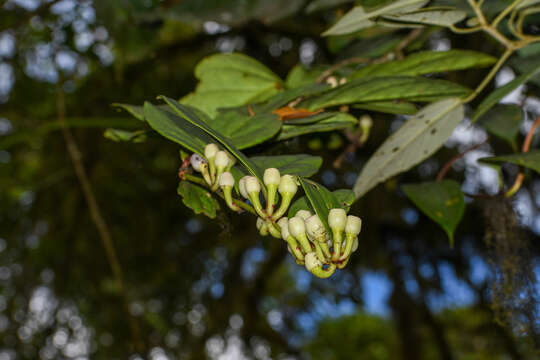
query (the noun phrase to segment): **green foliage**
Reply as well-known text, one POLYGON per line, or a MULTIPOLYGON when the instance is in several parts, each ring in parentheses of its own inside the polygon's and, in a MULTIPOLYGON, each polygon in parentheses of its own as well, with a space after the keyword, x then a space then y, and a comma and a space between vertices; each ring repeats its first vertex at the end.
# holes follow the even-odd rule
POLYGON ((284 140, 298 136, 318 132, 323 132, 339 130, 349 128, 357 124, 357 119, 350 114, 339 112, 327 112, 300 119, 294 119, 289 121, 285 121, 280 133, 277 138, 277 140, 284 140))
POLYGON ((533 170, 540 174, 540 150, 534 150, 524 153, 519 153, 507 155, 493 157, 483 158, 479 159, 480 162, 491 164, 501 164, 506 162, 511 163, 525 167, 533 170))
POLYGON ((300 106, 305 107, 311 110, 316 110, 329 107, 347 104, 375 102, 398 99, 402 99, 414 101, 432 101, 447 97, 467 95, 469 93, 469 89, 457 84, 444 80, 405 76, 389 76, 387 77, 380 77, 356 79, 348 82, 344 85, 340 86, 328 91, 320 96, 303 101, 300 106))
POLYGON ((318 171, 322 164, 322 159, 321 157, 304 154, 298 154, 294 155, 263 156, 250 157, 250 160, 262 169, 271 168, 277 168, 282 175, 287 174, 309 177, 313 175, 318 171))
POLYGON ((215 117, 218 108, 239 106, 248 103, 266 100, 284 88, 280 78, 266 67, 255 60, 242 54, 220 54, 211 56, 201 61, 195 69, 195 75, 200 81, 195 91, 179 100, 182 104, 189 105, 201 109, 211 117, 215 117))
POLYGON ((353 78, 358 78, 378 76, 403 75, 411 76, 465 69, 475 67, 485 67, 493 64, 496 60, 494 57, 474 51, 458 50, 451 50, 447 51, 423 51, 415 53, 401 60, 396 60, 384 63, 367 65, 361 68, 350 75, 353 78))
POLYGON ((482 126, 490 133, 506 141, 516 150, 517 148, 517 136, 519 133, 519 129, 523 119, 523 111, 519 106, 507 104, 498 104, 489 110, 478 119, 478 124, 482 126))
POLYGON ((328 224, 328 218, 329 210, 336 208, 342 208, 344 207, 338 198, 331 192, 322 185, 310 180, 299 177, 299 181, 304 191, 312 209, 318 216, 325 227, 328 234, 330 234, 331 230, 328 224))
POLYGON ((459 22, 466 17, 466 13, 463 11, 450 8, 444 8, 435 7, 431 8, 423 8, 415 11, 390 15, 385 15, 383 19, 396 22, 396 26, 400 23, 410 23, 417 24, 415 23, 443 26, 449 26, 459 22))
POLYGON ((218 202, 207 189, 187 181, 181 181, 178 186, 177 191, 182 198, 183 203, 197 214, 203 214, 211 218, 216 218, 216 212, 220 207, 218 202))
POLYGON ((501 100, 501 99, 521 85, 528 81, 532 77, 540 70, 540 61, 536 58, 536 63, 530 71, 514 79, 508 83, 498 88, 488 95, 478 106, 472 118, 473 122, 477 121, 482 115, 501 100))
POLYGON ((418 184, 408 184, 402 186, 402 190, 413 203, 426 215, 442 227, 447 234, 450 241, 450 244, 453 248, 454 240, 454 232, 462 217, 465 210, 465 205, 464 196, 458 183, 452 180, 444 180, 439 182, 430 182, 418 184))
MULTIPOLYGON (((333 196, 339 201, 340 207, 346 209, 344 210, 349 211, 351 205, 354 203, 355 199, 354 192, 349 189, 339 189, 332 192, 333 196)), ((307 210, 311 212, 313 211, 313 207, 311 206, 309 201, 306 196, 302 196, 293 203, 289 209, 288 214, 288 218, 292 217, 300 210, 307 210)))
POLYGON ((426 106, 408 120, 381 145, 363 168, 353 189, 357 197, 361 197, 377 184, 397 174, 407 170, 433 154, 441 147, 464 116, 464 108, 459 99, 453 98, 436 102, 426 106))

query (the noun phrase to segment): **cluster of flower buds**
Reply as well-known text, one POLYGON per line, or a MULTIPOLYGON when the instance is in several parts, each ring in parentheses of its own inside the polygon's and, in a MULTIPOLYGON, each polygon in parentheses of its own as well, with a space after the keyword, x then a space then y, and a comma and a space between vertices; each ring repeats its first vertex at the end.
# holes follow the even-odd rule
POLYGON ((303 210, 298 211, 295 216, 289 219, 284 217, 278 221, 281 231, 282 239, 287 242, 289 251, 294 257, 297 263, 305 265, 306 269, 318 277, 326 278, 332 275, 337 268, 342 268, 348 263, 350 256, 358 247, 358 236, 361 230, 361 218, 349 215, 342 209, 331 209, 328 218, 328 222, 333 234, 328 234, 318 215, 312 215, 309 211, 303 210))
POLYGON ((216 144, 209 144, 205 147, 204 158, 196 154, 192 155, 190 161, 194 170, 200 172, 212 191, 217 191, 220 187, 227 206, 234 211, 240 212, 242 207, 249 210, 258 216, 256 226, 262 236, 270 235, 277 238, 282 238, 287 244, 289 252, 293 255, 297 263, 305 266, 308 271, 321 278, 326 278, 332 275, 337 268, 342 268, 348 263, 350 256, 358 247, 358 238, 361 228, 361 219, 351 215, 347 216, 345 210, 338 208, 329 210, 328 223, 332 234, 328 233, 320 218, 306 210, 299 210, 294 217, 288 219, 285 215, 298 189, 297 179, 292 175, 281 175, 279 170, 275 168, 268 168, 264 171, 263 180, 266 191, 261 191, 262 187, 257 177, 251 176, 243 176, 238 183, 238 190, 240 194, 248 203, 233 198, 233 192, 235 181, 233 176, 229 171, 236 161, 226 151, 220 150, 216 144))

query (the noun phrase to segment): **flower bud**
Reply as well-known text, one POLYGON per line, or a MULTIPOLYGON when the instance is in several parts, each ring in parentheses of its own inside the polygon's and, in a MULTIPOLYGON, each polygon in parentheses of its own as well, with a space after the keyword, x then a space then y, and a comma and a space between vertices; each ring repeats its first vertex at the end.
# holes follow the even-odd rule
POLYGON ((312 215, 309 211, 305 210, 299 210, 296 214, 295 216, 302 218, 303 220, 307 220, 308 218, 312 216, 312 215))
POLYGON ((266 185, 268 186, 273 185, 279 185, 281 176, 279 170, 275 168, 267 168, 264 172, 263 180, 265 184, 266 185))
POLYGON ((259 193, 261 189, 260 183, 259 182, 257 178, 253 176, 248 176, 245 181, 245 188, 248 194, 255 193, 259 193))
POLYGON ((283 240, 287 241, 287 240, 290 235, 288 228, 288 220, 286 217, 282 217, 277 223, 280 227, 281 229, 281 233, 283 240))
POLYGON ((359 243, 358 238, 356 237, 353 242, 352 248, 352 252, 354 252, 358 249, 359 243))
POLYGON ((303 219, 299 217, 294 217, 289 219, 288 226, 289 231, 292 236, 298 239, 305 237, 305 224, 303 219))
POLYGON ((204 150, 205 157, 208 159, 210 159, 214 158, 219 150, 218 146, 216 144, 212 143, 211 143, 207 145, 206 146, 204 150))
POLYGON ((313 215, 305 220, 306 229, 308 237, 313 241, 326 242, 326 230, 320 219, 317 215, 313 215))
POLYGON ((326 83, 332 87, 330 88, 334 88, 337 87, 338 83, 338 81, 336 77, 335 76, 331 76, 326 79, 326 83))
POLYGON ((206 161, 198 154, 192 154, 190 158, 190 163, 193 169, 198 172, 201 172, 201 164, 206 161))
POLYGON ((306 254, 304 258, 305 264, 306 269, 311 272, 314 268, 322 267, 322 263, 318 258, 315 252, 310 252, 306 254))
POLYGON ((331 209, 329 213, 328 220, 329 226, 333 229, 340 231, 344 230, 346 225, 347 217, 345 210, 340 208, 334 208, 336 209, 331 209))
POLYGON ((226 186, 230 187, 234 186, 235 181, 234 178, 230 172, 225 172, 221 174, 219 180, 219 185, 220 187, 224 187, 226 186))
POLYGON ((257 230, 260 230, 261 228, 265 223, 265 221, 263 219, 259 218, 257 218, 256 222, 256 226, 257 230))
POLYGON ((249 195, 247 191, 245 186, 246 180, 249 176, 243 176, 239 181, 238 185, 239 191, 242 197, 246 198, 244 199, 249 199, 249 195))
POLYGON ((298 187, 296 181, 292 175, 283 175, 280 180, 278 190, 280 194, 290 194, 294 195, 297 191, 298 187))
POLYGON ((215 164, 218 169, 225 169, 228 165, 230 161, 229 157, 225 151, 218 151, 215 155, 215 164))
POLYGON ((351 215, 350 214, 347 218, 345 229, 345 233, 348 235, 356 236, 360 233, 361 229, 362 221, 359 217, 351 215))

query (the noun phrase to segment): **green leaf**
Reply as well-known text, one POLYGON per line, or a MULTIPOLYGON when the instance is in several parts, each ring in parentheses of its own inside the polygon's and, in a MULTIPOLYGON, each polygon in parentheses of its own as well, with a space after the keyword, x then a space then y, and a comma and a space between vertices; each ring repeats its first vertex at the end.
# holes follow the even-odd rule
POLYGON ((144 117, 150 126, 156 131, 166 138, 179 144, 193 152, 197 153, 204 156, 204 148, 208 143, 213 142, 212 138, 200 129, 184 119, 167 110, 163 110, 155 106, 148 102, 144 103, 144 117))
POLYGON ((328 119, 339 114, 339 112, 323 112, 313 115, 301 118, 299 118, 287 119, 283 120, 283 124, 290 125, 306 125, 315 124, 327 119, 328 119))
POLYGON ((334 112, 332 116, 328 117, 321 117, 322 120, 306 125, 283 125, 277 139, 279 141, 302 135, 313 133, 340 130, 354 126, 358 121, 355 117, 349 114, 340 112, 334 112))
POLYGON ((266 189, 263 182, 263 174, 260 168, 251 161, 232 144, 229 139, 220 134, 210 127, 207 123, 202 120, 192 108, 181 104, 174 100, 165 96, 158 96, 162 99, 177 113, 189 122, 209 135, 216 140, 227 150, 238 159, 241 164, 254 176, 257 177, 260 183, 264 193, 266 189))
POLYGON ((132 115, 137 119, 141 121, 145 121, 144 116, 144 111, 143 106, 126 104, 120 103, 113 103, 112 106, 117 108, 126 110, 128 112, 132 115))
POLYGON ((514 149, 517 149, 517 143, 516 139, 523 119, 523 111, 518 105, 504 104, 500 104, 487 111, 485 114, 480 117, 478 123, 486 129, 490 133, 508 142, 514 149))
POLYGON ((312 111, 328 107, 363 102, 385 101, 397 99, 404 99, 412 101, 431 101, 450 96, 461 96, 469 94, 470 90, 460 85, 444 80, 434 79, 421 77, 399 76, 393 76, 389 77, 381 77, 357 79, 328 91, 320 96, 308 99, 300 103, 299 107, 305 107, 312 111))
POLYGON ((202 110, 213 118, 217 113, 217 109, 237 106, 266 100, 278 92, 284 87, 280 78, 259 62, 243 54, 235 53, 231 54, 217 54, 204 59, 196 66, 195 75, 200 81, 194 93, 189 94, 180 100, 181 104, 193 106, 202 110))
POLYGON ((429 182, 418 184, 408 184, 402 186, 402 190, 411 201, 425 214, 444 229, 449 238, 451 247, 453 247, 454 241, 454 232, 464 213, 465 207, 465 203, 464 196, 458 183, 452 180, 445 180, 438 182, 429 182))
POLYGON ((377 112, 387 113, 394 114, 404 114, 411 115, 416 113, 418 109, 415 105, 409 102, 395 100, 393 101, 385 101, 365 103, 355 104, 352 107, 367 110, 377 112))
POLYGON ((393 13, 412 11, 425 5, 429 1, 421 0, 402 0, 396 1, 388 5, 366 13, 362 7, 360 6, 355 7, 341 18, 339 21, 328 30, 322 34, 323 36, 347 34, 352 33, 367 27, 374 25, 374 23, 371 19, 375 18, 382 15, 395 14, 393 13))
POLYGON ((342 208, 343 206, 333 193, 331 192, 322 185, 299 176, 298 179, 312 208, 319 217, 329 234, 331 230, 328 224, 328 218, 329 210, 335 208, 342 208))
POLYGON ((467 15, 464 11, 448 8, 423 8, 416 11, 383 16, 385 19, 393 21, 409 23, 417 23, 442 26, 448 27, 464 19, 467 15))
POLYGON ((376 185, 399 173, 404 172, 436 152, 444 143, 464 116, 464 108, 460 99, 450 98, 430 104, 421 109, 418 113, 409 119, 382 144, 371 157, 363 168, 355 184, 353 189, 357 198, 361 197, 376 185))
POLYGON ((525 0, 516 6, 516 9, 520 9, 534 5, 540 3, 540 0, 525 0))
POLYGON ((529 152, 512 154, 502 156, 483 158, 479 159, 480 162, 491 164, 499 164, 507 162, 522 166, 533 170, 538 173, 540 173, 540 150, 534 150, 529 152))
POLYGON ((277 94, 273 96, 266 102, 262 104, 256 104, 252 106, 252 111, 256 114, 267 112, 270 112, 286 105, 299 97, 307 97, 311 96, 327 91, 331 87, 327 84, 316 84, 312 83, 295 88, 286 90, 277 94))
POLYGON ((473 124, 481 116, 492 107, 496 104, 504 97, 522 84, 526 82, 540 70, 540 59, 536 59, 536 63, 530 71, 518 77, 506 84, 500 87, 495 90, 490 94, 480 103, 475 112, 472 118, 473 124))
POLYGON ((220 207, 218 201, 213 197, 211 193, 202 187, 186 181, 181 181, 178 186, 177 191, 182 198, 184 204, 191 209, 197 214, 203 214, 211 218, 216 218, 216 212, 220 207))
POLYGON ((349 78, 356 79, 367 77, 399 75, 406 75, 410 76, 444 72, 455 70, 460 70, 475 67, 485 67, 494 63, 496 58, 479 52, 463 50, 451 50, 447 51, 421 51, 407 57, 405 59, 392 61, 385 63, 368 65, 361 68, 352 74, 349 78))
POLYGON ((309 177, 313 175, 318 171, 322 164, 322 158, 318 156, 314 156, 305 154, 297 154, 293 155, 265 156, 257 156, 248 158, 259 167, 263 169, 272 168, 276 168, 280 171, 281 175, 288 174, 309 177))
MULTIPOLYGON (((355 202, 354 192, 349 189, 340 189, 332 192, 332 193, 336 198, 344 209, 348 212, 351 206, 355 202)), ((290 207, 288 213, 288 217, 290 218, 296 215, 299 210, 304 210, 313 211, 313 209, 309 203, 307 197, 303 196, 296 200, 290 207)))
POLYGON ((231 143, 239 149, 244 149, 261 143, 271 138, 278 133, 281 127, 281 122, 278 115, 270 114, 257 114, 253 116, 243 115, 235 111, 229 111, 218 114, 215 119, 208 119, 208 122, 212 129, 229 139, 231 143))
POLYGON ((295 88, 315 83, 318 78, 327 68, 327 67, 318 66, 313 68, 307 69, 301 64, 297 64, 291 69, 286 78, 285 82, 287 88, 295 88))
POLYGON ((110 128, 105 130, 104 137, 110 140, 117 142, 127 142, 140 143, 146 141, 146 130, 130 131, 118 129, 110 128))

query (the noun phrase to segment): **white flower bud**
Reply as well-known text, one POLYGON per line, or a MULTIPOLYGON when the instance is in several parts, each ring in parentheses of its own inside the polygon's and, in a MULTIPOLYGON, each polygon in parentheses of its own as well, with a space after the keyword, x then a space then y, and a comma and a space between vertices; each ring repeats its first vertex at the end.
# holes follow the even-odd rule
POLYGON ((339 85, 343 85, 347 83, 347 79, 344 77, 339 80, 339 85))
POLYGON ((340 208, 334 208, 336 209, 331 209, 329 213, 328 220, 329 226, 333 229, 340 231, 344 230, 346 225, 347 217, 345 210, 340 208))
POLYGON ((298 186, 293 176, 291 175, 283 175, 280 180, 279 186, 278 189, 279 193, 282 194, 288 193, 293 195, 297 192, 298 186))
POLYGON ((317 240, 326 241, 326 230, 320 219, 317 215, 313 215, 305 220, 306 229, 308 237, 313 240, 317 240))
POLYGON ((294 215, 301 218, 304 220, 307 220, 308 218, 312 216, 312 215, 309 211, 305 210, 300 210, 294 215))
POLYGON ((204 153, 206 158, 209 159, 213 158, 217 153, 219 150, 218 146, 216 144, 212 143, 205 146, 204 153))
POLYGON ((263 180, 265 185, 269 186, 270 185, 279 185, 281 176, 279 170, 275 168, 267 168, 264 172, 263 180))
POLYGON ((338 81, 336 77, 335 76, 331 76, 326 79, 326 83, 332 87, 333 88, 337 86, 338 85, 338 81))
POLYGON ((225 151, 218 151, 215 155, 215 164, 218 169, 221 168, 226 168, 229 163, 230 160, 229 157, 225 151))
POLYGON ((319 267, 323 266, 322 265, 321 261, 319 260, 315 252, 310 252, 305 255, 305 256, 304 260, 306 269, 311 272, 312 269, 319 267))
POLYGON ((359 217, 351 215, 350 214, 347 218, 345 229, 345 233, 349 235, 357 236, 360 232, 361 230, 362 221, 359 217))
POLYGON ((373 123, 372 117, 368 115, 364 115, 360 118, 359 122, 360 126, 363 130, 364 131, 368 130, 372 127, 373 123))
POLYGON ((253 176, 248 176, 245 181, 245 188, 248 194, 254 193, 252 192, 259 193, 261 189, 261 188, 260 184, 257 178, 253 176))
POLYGON ((243 176, 239 181, 238 185, 239 191, 242 197, 246 198, 244 199, 249 199, 249 195, 247 191, 245 186, 246 180, 249 176, 243 176))
POLYGON ((201 172, 201 164, 206 161, 200 156, 201 155, 194 153, 196 154, 192 154, 190 158, 190 163, 193 169, 198 172, 201 172))
POLYGON ((289 219, 288 224, 288 228, 290 233, 293 237, 298 239, 304 237, 305 237, 305 224, 303 219, 299 217, 294 217, 289 219))
POLYGON ((280 226, 281 230, 282 239, 286 241, 290 234, 289 232, 288 225, 288 220, 286 217, 283 217, 276 223, 280 226))
POLYGON ((230 172, 225 172, 221 174, 219 178, 219 186, 223 187, 226 186, 230 186, 230 187, 234 186, 235 181, 234 178, 230 172))

